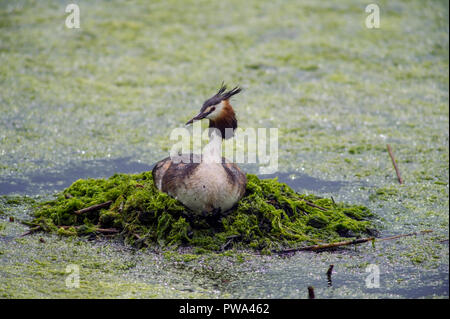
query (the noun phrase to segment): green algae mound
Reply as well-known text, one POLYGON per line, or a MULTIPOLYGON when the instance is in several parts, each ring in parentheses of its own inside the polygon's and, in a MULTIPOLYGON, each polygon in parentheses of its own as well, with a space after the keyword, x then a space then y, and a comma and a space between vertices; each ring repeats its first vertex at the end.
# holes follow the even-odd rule
POLYGON ((36 210, 33 225, 38 226, 45 231, 56 232, 61 235, 94 235, 118 236, 128 243, 138 247, 157 245, 163 247, 172 247, 187 246, 194 247, 196 251, 219 251, 233 247, 245 249, 250 248, 263 251, 268 251, 285 247, 297 247, 306 245, 339 241, 346 237, 359 237, 365 235, 373 235, 375 230, 372 213, 365 207, 336 203, 332 200, 311 195, 302 195, 295 192, 288 186, 273 179, 259 179, 256 175, 247 174, 248 182, 245 195, 232 211, 222 214, 200 216, 190 213, 188 209, 175 199, 157 190, 154 184, 151 171, 138 174, 116 174, 107 179, 93 179, 79 180, 57 195, 56 199, 41 204, 36 210), (98 209, 82 210, 99 204, 98 209))

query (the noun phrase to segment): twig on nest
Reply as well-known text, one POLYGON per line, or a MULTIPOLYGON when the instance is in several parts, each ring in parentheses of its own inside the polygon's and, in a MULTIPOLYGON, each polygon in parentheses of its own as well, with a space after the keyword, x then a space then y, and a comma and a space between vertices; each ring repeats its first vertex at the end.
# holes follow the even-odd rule
POLYGON ((97 232, 99 232, 103 234, 116 234, 120 232, 121 231, 115 228, 108 228, 104 229, 102 228, 98 228, 94 230, 97 232))
POLYGON ((278 251, 273 251, 274 253, 283 254, 296 252, 301 251, 318 251, 335 248, 350 245, 354 245, 363 243, 371 241, 382 241, 391 240, 411 236, 429 233, 433 230, 425 230, 417 233, 412 233, 392 236, 383 238, 376 239, 375 237, 360 238, 355 240, 338 242, 334 243, 314 245, 278 251))
POLYGON ((84 208, 80 210, 75 211, 75 214, 79 215, 84 213, 97 210, 102 208, 106 208, 110 206, 112 203, 112 201, 111 200, 106 202, 98 204, 85 208, 84 208))
POLYGON ((387 146, 388 152, 392 161, 392 163, 396 172, 397 177, 400 184, 403 184, 403 180, 401 176, 395 159, 391 148, 389 144, 387 144, 387 146))
POLYGON ((333 243, 323 244, 308 246, 296 248, 283 250, 279 251, 275 251, 275 252, 280 254, 296 252, 301 251, 318 251, 328 249, 345 246, 349 245, 358 244, 370 241, 375 240, 375 237, 367 237, 369 238, 364 238, 348 241, 339 242, 333 243))
MULTIPOLYGON (((120 230, 115 228, 96 228, 92 231, 94 232, 98 232, 104 234, 115 234, 120 232, 120 230)), ((60 225, 59 225, 57 227, 65 229, 70 229, 68 228, 74 227, 75 229, 79 229, 81 226, 60 225)))
POLYGON ((328 211, 328 209, 321 207, 313 203, 306 200, 304 200, 306 204, 310 206, 318 209, 324 211, 328 211))
POLYGON ((221 246, 220 251, 224 251, 234 240, 235 239, 241 237, 241 235, 234 235, 227 237, 227 242, 221 246))
POLYGON ((133 234, 136 238, 136 239, 140 240, 143 238, 141 236, 136 233, 133 233, 133 234))

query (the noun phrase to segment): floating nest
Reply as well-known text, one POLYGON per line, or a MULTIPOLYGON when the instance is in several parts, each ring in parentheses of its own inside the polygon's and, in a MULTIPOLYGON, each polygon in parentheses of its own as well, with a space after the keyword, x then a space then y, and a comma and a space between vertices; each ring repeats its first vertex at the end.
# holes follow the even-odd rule
POLYGON ((247 174, 248 182, 245 195, 232 210, 224 214, 200 216, 192 213, 177 200, 158 190, 154 185, 151 171, 138 174, 116 174, 107 179, 80 179, 57 195, 55 199, 41 204, 36 210, 32 224, 36 229, 57 233, 64 236, 105 236, 122 238, 126 243, 139 247, 155 245, 172 248, 183 246, 193 247, 197 252, 206 251, 219 251, 231 248, 252 249, 264 252, 285 248, 337 242, 347 238, 357 238, 367 234, 371 236, 376 232, 373 220, 373 215, 366 207, 336 203, 331 199, 297 193, 284 183, 280 183, 275 179, 259 179, 256 175, 247 174))

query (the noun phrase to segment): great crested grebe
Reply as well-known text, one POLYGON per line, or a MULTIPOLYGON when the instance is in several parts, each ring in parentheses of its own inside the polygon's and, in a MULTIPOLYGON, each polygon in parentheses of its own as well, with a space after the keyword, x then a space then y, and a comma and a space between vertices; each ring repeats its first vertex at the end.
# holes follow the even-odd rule
POLYGON ((205 118, 209 120, 209 142, 205 147, 202 155, 192 154, 182 154, 175 158, 166 158, 157 163, 152 171, 155 184, 159 190, 167 193, 178 200, 191 210, 197 213, 222 213, 232 208, 244 195, 247 181, 246 176, 237 165, 226 160, 222 155, 222 139, 233 137, 234 130, 238 127, 234 111, 229 101, 231 97, 242 90, 238 87, 226 92, 226 86, 222 85, 218 92, 212 97, 205 101, 198 114, 186 123, 186 125, 205 118))

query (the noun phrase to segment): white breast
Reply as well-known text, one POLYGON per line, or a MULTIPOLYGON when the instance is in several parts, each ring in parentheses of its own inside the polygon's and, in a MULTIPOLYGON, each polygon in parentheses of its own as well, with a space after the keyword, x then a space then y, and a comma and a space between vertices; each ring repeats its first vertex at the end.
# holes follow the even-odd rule
POLYGON ((238 185, 234 185, 230 183, 222 164, 208 163, 200 163, 194 173, 181 185, 176 190, 176 194, 170 194, 195 212, 210 212, 219 208, 222 212, 232 208, 235 203, 240 199, 240 194, 238 185))

